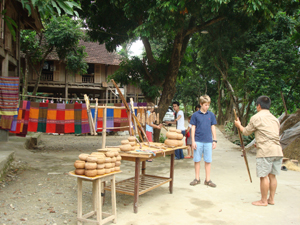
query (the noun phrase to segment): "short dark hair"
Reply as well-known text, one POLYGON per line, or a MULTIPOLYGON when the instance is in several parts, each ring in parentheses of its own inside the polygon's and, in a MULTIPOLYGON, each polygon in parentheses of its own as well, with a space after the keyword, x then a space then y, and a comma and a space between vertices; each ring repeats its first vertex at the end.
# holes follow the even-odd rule
POLYGON ((262 109, 269 109, 271 105, 271 99, 267 96, 260 96, 256 101, 256 105, 260 105, 262 109))
POLYGON ((201 106, 199 103, 198 105, 196 105, 195 110, 196 112, 198 107, 200 110, 201 106))
POLYGON ((174 105, 172 104, 177 104, 179 106, 180 105, 178 101, 175 101, 171 104, 174 105))

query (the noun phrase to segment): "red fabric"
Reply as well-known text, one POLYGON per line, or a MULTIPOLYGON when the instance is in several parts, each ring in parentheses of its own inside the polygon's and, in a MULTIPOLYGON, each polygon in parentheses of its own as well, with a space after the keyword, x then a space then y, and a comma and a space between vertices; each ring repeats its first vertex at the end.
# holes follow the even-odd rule
POLYGON ((146 135, 149 141, 149 142, 153 142, 152 137, 152 132, 146 131, 146 135))

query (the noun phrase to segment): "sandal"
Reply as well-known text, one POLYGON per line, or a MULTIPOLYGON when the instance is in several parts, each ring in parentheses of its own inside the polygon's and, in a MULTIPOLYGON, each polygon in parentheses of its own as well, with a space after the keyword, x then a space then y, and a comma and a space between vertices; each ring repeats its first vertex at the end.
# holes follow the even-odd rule
POLYGON ((216 187, 216 183, 215 185, 211 180, 209 181, 207 181, 205 180, 204 184, 211 187, 216 187))
POLYGON ((200 184, 200 178, 199 180, 195 179, 189 184, 192 186, 196 186, 194 185, 200 184))

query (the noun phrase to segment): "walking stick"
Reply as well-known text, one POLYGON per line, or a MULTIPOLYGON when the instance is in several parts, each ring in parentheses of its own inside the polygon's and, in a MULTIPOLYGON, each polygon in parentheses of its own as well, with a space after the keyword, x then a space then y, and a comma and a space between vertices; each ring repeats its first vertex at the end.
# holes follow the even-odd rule
MULTIPOLYGON (((251 184, 252 182, 252 180, 249 168, 248 161, 246 153, 245 148, 242 137, 240 129, 238 129, 238 132, 240 141, 243 154, 246 166, 250 180, 251 184)), ((236 122, 238 120, 237 117, 235 109, 232 110, 234 110, 235 118, 236 122)))

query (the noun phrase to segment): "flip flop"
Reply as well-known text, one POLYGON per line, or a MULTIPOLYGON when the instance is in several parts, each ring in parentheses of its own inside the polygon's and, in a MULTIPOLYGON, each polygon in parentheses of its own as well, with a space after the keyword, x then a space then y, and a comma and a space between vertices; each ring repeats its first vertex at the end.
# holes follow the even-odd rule
POLYGON ((186 156, 183 158, 188 159, 193 158, 190 156, 186 156))

